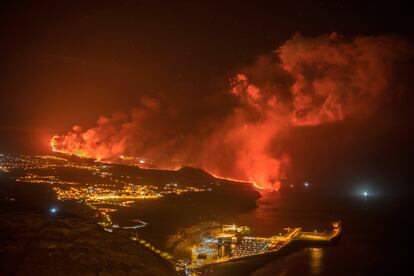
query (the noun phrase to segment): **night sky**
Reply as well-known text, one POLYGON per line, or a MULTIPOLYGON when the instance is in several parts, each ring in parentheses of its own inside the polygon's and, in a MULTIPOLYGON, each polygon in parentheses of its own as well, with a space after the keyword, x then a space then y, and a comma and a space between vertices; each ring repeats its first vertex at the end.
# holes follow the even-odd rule
POLYGON ((1 79, 0 128, 2 132, 15 131, 32 133, 37 131, 51 133, 64 131, 74 124, 93 124, 99 115, 132 108, 136 105, 140 95, 162 94, 167 97, 186 98, 184 105, 190 104, 203 105, 197 100, 207 94, 217 93, 226 88, 228 77, 239 67, 252 61, 257 55, 270 52, 297 32, 307 35, 317 35, 334 31, 344 35, 355 35, 393 33, 412 36, 410 8, 395 1, 383 4, 376 1, 371 4, 348 1, 310 1, 303 3, 296 1, 225 1, 176 1, 169 3, 162 1, 19 1, 2 1, 0 23, 2 42, 0 46, 1 64, 1 79))
MULTIPOLYGON (((65 133, 75 125, 81 125, 87 128, 94 126, 98 117, 120 111, 128 111, 141 105, 144 96, 160 99, 179 112, 180 121, 179 132, 189 133, 191 129, 209 119, 225 117, 234 101, 223 93, 230 89, 229 79, 262 55, 269 55, 296 33, 311 37, 335 32, 350 40, 358 36, 375 36, 383 34, 400 37, 409 43, 412 39, 412 12, 408 5, 397 1, 361 3, 357 1, 243 1, 184 1, 121 1, 2 1, 0 8, 0 31, 2 39, 0 46, 1 69, 0 82, 0 150, 19 151, 39 151, 48 149, 51 135, 65 133)), ((403 116, 406 120, 397 126, 404 137, 411 137, 406 113, 400 114, 390 111, 391 115, 384 120, 394 121, 403 116)), ((391 110, 407 109, 405 100, 401 100, 391 110)), ((387 137, 389 143, 396 143, 393 137, 384 135, 388 130, 376 133, 387 137)), ((299 145, 289 152, 298 151, 299 145)), ((294 132, 292 140, 297 138, 294 132)))

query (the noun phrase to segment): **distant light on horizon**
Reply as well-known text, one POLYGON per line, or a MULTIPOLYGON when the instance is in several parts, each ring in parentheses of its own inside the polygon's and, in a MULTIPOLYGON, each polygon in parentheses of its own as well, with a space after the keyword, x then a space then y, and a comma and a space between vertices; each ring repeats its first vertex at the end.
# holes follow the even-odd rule
POLYGON ((361 181, 362 183, 357 186, 354 187, 352 192, 352 196, 364 199, 373 198, 379 198, 385 196, 384 191, 382 191, 378 185, 377 186, 375 182, 369 181, 361 181))
POLYGON ((310 185, 309 182, 305 182, 304 185, 307 189, 310 185))

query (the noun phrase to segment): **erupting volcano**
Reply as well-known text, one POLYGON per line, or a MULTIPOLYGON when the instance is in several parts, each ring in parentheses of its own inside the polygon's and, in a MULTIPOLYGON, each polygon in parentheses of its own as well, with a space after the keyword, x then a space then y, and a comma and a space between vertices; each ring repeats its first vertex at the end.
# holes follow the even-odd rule
MULTIPOLYGON (((139 105, 130 112, 122 112, 107 116, 101 116, 94 127, 85 130, 76 124, 68 133, 52 136, 51 145, 54 151, 116 162, 121 156, 137 156, 153 161, 157 168, 175 168, 178 163, 202 168, 216 175, 255 183, 262 188, 278 189, 287 175, 290 167, 295 162, 284 147, 284 143, 289 140, 289 133, 293 128, 306 127, 314 128, 324 124, 332 124, 346 119, 364 120, 404 93, 404 85, 395 81, 399 66, 413 52, 407 43, 398 37, 386 36, 345 38, 335 33, 313 37, 295 35, 271 54, 259 57, 254 63, 241 69, 229 79, 230 86, 220 94, 220 98, 206 103, 208 112, 204 112, 201 118, 192 119, 192 114, 178 109, 175 104, 160 97, 142 97, 139 105), (221 106, 226 102, 226 111, 214 115, 216 106, 221 106)), ((200 99, 192 98, 187 101, 196 101, 200 99)))

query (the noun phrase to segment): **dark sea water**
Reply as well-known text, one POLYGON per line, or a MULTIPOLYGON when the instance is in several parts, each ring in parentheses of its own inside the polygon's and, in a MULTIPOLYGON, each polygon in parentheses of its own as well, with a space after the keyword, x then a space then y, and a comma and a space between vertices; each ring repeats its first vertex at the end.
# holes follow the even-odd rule
POLYGON ((249 225, 257 236, 270 236, 284 231, 283 227, 302 227, 305 231, 322 230, 329 228, 332 222, 340 219, 343 224, 343 235, 338 245, 316 248, 304 248, 269 263, 265 266, 257 269, 252 275, 256 276, 263 275, 401 275, 413 275, 405 270, 412 251, 410 247, 411 237, 409 222, 410 204, 400 198, 371 197, 347 197, 317 196, 310 193, 293 194, 285 193, 268 193, 257 201, 258 209, 224 219, 229 223, 233 222, 237 224, 249 225))
MULTIPOLYGON (((299 193, 279 192, 266 193, 256 202, 257 208, 218 217, 215 221, 224 224, 248 225, 254 235, 266 237, 285 232, 284 227, 302 227, 304 231, 318 231, 331 230, 332 222, 341 220, 343 225, 343 234, 338 244, 330 246, 301 248, 287 255, 279 257, 263 266, 242 274, 255 276, 276 275, 290 276, 301 275, 412 275, 406 272, 411 254, 411 237, 410 220, 411 216, 410 201, 399 197, 349 195, 347 196, 321 195, 311 190, 299 193)), ((141 230, 144 235, 154 235, 159 232, 164 234, 170 230, 172 235, 177 226, 184 227, 201 222, 207 217, 197 216, 198 212, 196 207, 183 206, 177 201, 173 208, 167 206, 163 212, 147 214, 149 225, 141 230)), ((131 217, 141 218, 142 212, 134 208, 124 211, 131 217)), ((220 204, 216 201, 210 204, 220 204)), ((236 275, 230 271, 230 275, 236 275)))

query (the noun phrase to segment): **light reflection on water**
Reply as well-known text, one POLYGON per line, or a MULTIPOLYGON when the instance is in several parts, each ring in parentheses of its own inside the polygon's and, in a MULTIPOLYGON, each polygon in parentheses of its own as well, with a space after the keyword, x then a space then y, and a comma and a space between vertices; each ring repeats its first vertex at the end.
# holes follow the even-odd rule
POLYGON ((310 248, 310 274, 313 275, 318 275, 321 273, 322 267, 323 256, 324 252, 322 248, 310 248))

